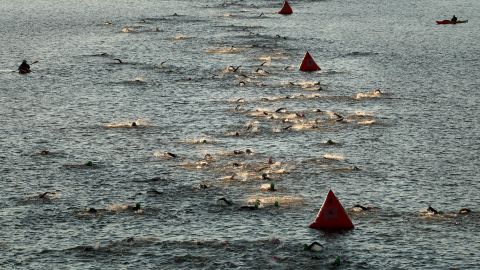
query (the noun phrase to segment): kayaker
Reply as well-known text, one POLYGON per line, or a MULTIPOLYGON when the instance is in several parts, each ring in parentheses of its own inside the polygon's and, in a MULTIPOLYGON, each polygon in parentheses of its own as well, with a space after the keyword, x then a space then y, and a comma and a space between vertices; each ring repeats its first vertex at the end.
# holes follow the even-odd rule
POLYGON ((451 22, 456 23, 457 22, 457 18, 454 14, 452 18, 451 17, 451 22))
POLYGON ((25 74, 30 72, 30 65, 28 65, 26 60, 23 60, 21 65, 18 68, 19 73, 21 74, 25 74))

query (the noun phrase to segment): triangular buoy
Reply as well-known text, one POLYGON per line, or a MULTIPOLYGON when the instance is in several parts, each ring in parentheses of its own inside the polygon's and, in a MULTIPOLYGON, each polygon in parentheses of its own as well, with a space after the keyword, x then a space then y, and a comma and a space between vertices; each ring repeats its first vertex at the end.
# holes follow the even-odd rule
POLYGON ((345 210, 332 191, 333 190, 329 190, 328 194, 314 222, 308 226, 311 228, 321 230, 344 230, 353 229, 354 226, 350 219, 345 210))
POLYGON ((285 0, 282 8, 278 13, 284 15, 289 15, 293 13, 293 11, 288 2, 288 1, 285 0))
POLYGON ((319 66, 316 63, 313 58, 309 53, 308 51, 307 51, 300 66, 300 71, 316 71, 321 70, 319 66))

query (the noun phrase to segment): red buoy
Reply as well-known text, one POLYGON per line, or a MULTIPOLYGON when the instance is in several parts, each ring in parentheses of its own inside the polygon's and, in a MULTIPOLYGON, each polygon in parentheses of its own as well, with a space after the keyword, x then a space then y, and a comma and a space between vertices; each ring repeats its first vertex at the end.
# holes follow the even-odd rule
POLYGON ((278 13, 284 15, 289 15, 293 13, 293 11, 288 2, 288 1, 285 0, 282 8, 278 13))
POLYGON ((314 229, 321 230, 346 230, 353 229, 354 226, 350 219, 345 210, 332 191, 333 190, 329 190, 328 194, 314 222, 309 225, 309 227, 314 229))
POLYGON ((301 71, 316 71, 321 70, 319 66, 316 63, 313 58, 309 53, 307 50, 299 69, 301 71))

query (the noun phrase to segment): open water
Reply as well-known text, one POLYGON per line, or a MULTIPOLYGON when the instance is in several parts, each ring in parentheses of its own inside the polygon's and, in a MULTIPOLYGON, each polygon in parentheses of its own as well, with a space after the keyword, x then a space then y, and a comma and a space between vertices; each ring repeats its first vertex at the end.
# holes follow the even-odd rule
POLYGON ((373 0, 291 1, 293 16, 276 15, 282 1, 152 0, 54 1, 0 0, 0 228, 0 269, 195 269, 266 269, 422 269, 480 269, 479 147, 480 58, 478 49, 480 2, 453 0, 373 0), (308 228, 331 188, 348 211, 356 229, 340 233, 325 233, 308 228), (298 72, 300 61, 308 49, 323 70, 312 73, 298 72), (37 61, 28 75, 13 73, 22 60, 37 61), (436 25, 434 20, 449 19, 453 14, 470 22, 456 25, 436 25), (322 252, 303 251, 303 245, 317 241, 326 247, 322 252), (351 207, 357 203, 374 207, 372 211, 354 212, 351 207), (241 205, 253 205, 258 198, 261 207, 254 211, 239 210, 241 205), (422 213, 429 205, 445 213, 436 215, 422 213), (276 192, 261 191, 261 185, 275 184, 276 192), (216 202, 223 196, 234 203, 223 207, 216 202), (456 214, 463 206, 473 210, 469 215, 456 214), (139 212, 131 208, 136 203, 142 204, 139 212), (175 153, 175 159, 164 152, 175 153))

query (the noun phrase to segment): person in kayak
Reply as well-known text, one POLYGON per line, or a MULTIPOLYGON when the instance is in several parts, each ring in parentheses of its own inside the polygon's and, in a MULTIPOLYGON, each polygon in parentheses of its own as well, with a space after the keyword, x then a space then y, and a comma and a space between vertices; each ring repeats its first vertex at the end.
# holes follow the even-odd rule
POLYGON ((30 71, 30 65, 28 65, 26 60, 23 60, 21 65, 18 68, 19 73, 24 74, 29 73, 30 71))
POLYGON ((450 21, 454 23, 458 22, 457 21, 457 18, 454 14, 450 21))

